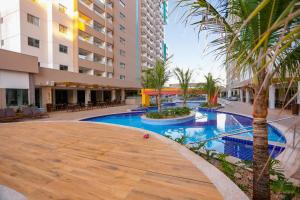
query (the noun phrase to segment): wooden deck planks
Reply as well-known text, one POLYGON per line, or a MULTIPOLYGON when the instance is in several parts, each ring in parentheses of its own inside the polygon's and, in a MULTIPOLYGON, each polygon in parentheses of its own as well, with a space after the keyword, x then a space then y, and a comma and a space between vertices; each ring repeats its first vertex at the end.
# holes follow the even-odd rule
POLYGON ((84 200, 105 199, 109 200, 174 199, 222 199, 219 193, 206 176, 172 148, 153 137, 147 140, 143 139, 142 134, 137 131, 112 126, 73 122, 59 123, 24 123, 0 124, 0 183, 13 188, 22 193, 30 199, 57 199, 84 200))

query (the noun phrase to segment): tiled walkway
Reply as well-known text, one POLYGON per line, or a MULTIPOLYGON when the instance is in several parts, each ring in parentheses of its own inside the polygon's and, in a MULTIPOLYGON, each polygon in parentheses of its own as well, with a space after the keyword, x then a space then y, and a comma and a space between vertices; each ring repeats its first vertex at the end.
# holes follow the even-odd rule
MULTIPOLYGON (((286 150, 277 158, 282 161, 285 172, 285 174, 295 182, 300 184, 300 116, 291 115, 291 111, 283 111, 279 109, 269 109, 269 113, 268 118, 269 121, 277 121, 272 123, 275 127, 279 128, 287 139, 286 150), (295 133, 295 139, 294 136, 294 131, 295 133)), ((223 111, 237 113, 250 116, 252 113, 252 105, 246 103, 238 102, 232 102, 224 107, 226 108, 220 109, 223 111)))

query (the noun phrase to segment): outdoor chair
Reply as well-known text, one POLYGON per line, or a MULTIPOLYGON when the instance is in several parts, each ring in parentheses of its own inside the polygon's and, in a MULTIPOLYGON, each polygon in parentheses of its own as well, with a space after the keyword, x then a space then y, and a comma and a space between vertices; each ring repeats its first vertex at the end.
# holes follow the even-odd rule
POLYGON ((0 118, 4 118, 5 116, 5 109, 0 109, 0 118))
POLYGON ((38 118, 49 117, 48 113, 44 112, 40 109, 36 107, 25 107, 22 112, 22 114, 26 117, 34 118, 38 118))
POLYGON ((0 116, 0 122, 12 122, 18 120, 20 117, 16 115, 16 112, 11 108, 7 108, 5 109, 1 109, 0 116))
POLYGON ((49 114, 46 112, 36 107, 32 107, 33 118, 34 117, 40 118, 45 117, 49 117, 49 114))

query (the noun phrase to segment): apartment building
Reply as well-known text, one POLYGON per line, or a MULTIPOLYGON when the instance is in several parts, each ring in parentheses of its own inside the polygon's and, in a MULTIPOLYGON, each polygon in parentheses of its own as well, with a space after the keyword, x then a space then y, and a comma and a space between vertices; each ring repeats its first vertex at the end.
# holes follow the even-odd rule
MULTIPOLYGON (((21 106, 25 104, 33 104, 44 108, 48 104, 58 104, 83 103, 101 101, 123 100, 128 96, 137 92, 140 87, 142 45, 143 29, 143 8, 153 8, 145 14, 152 17, 152 24, 156 28, 151 36, 153 41, 148 41, 151 46, 151 62, 158 58, 163 59, 162 47, 163 43, 163 25, 164 21, 163 14, 164 4, 159 1, 153 3, 152 1, 136 0, 128 1, 120 0, 10 0, 9 4, 4 0, 0 0, 0 49, 11 51, 19 54, 5 52, 1 55, 8 55, 13 58, 22 59, 35 56, 38 68, 33 73, 24 71, 24 80, 32 81, 25 88, 20 85, 14 85, 0 84, 2 100, 1 107, 10 106, 21 106), (14 95, 27 88, 28 101, 10 100, 12 98, 19 98, 17 94, 7 98, 10 89, 14 89, 14 95), (161 8, 156 11, 153 6, 161 8), (160 21, 156 26, 156 20, 160 21), (16 102, 11 104, 7 102, 16 102)), ((19 74, 12 66, 10 71, 9 65, 0 66, 0 78, 6 76, 7 72, 19 74)), ((11 66, 22 65, 20 60, 11 66)), ((11 76, 10 82, 18 81, 11 76)))
POLYGON ((141 60, 142 70, 154 67, 156 60, 165 60, 167 56, 167 47, 164 41, 164 27, 167 23, 167 0, 140 0, 140 7, 141 7, 140 11, 141 41, 141 60))

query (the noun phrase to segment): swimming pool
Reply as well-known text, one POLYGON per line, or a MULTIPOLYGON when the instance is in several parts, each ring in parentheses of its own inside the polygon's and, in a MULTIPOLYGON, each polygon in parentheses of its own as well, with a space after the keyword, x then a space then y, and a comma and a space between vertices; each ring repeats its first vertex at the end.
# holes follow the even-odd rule
MULTIPOLYGON (((144 124, 141 120, 141 115, 145 113, 145 111, 132 112, 102 116, 83 120, 86 121, 106 123, 134 127, 152 131, 162 135, 167 135, 174 139, 182 137, 184 135, 187 137, 186 142, 187 144, 207 140, 216 137, 224 132, 229 133, 235 130, 245 130, 249 132, 238 135, 249 138, 252 138, 252 119, 250 118, 238 115, 220 112, 210 111, 205 111, 196 109, 196 116, 194 121, 182 124, 161 126, 144 124)), ((245 160, 251 160, 253 155, 252 142, 247 140, 238 140, 230 138, 222 138, 215 140, 207 141, 206 146, 207 149, 215 150, 218 152, 223 153, 245 160)), ((277 129, 270 125, 269 124, 268 130, 269 132, 268 137, 269 141, 282 143, 286 143, 285 139, 277 129)), ((285 149, 281 147, 268 146, 272 157, 274 158, 285 149)))

